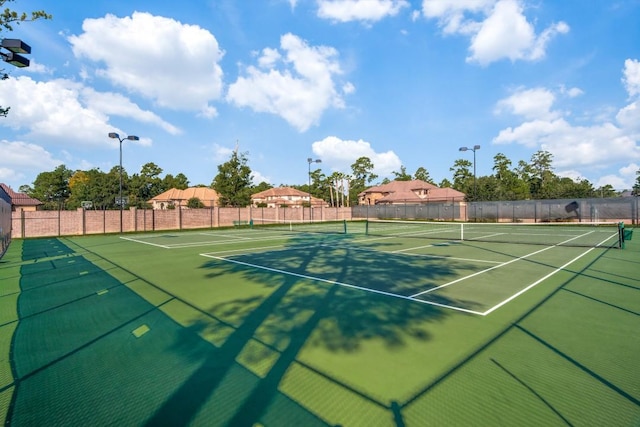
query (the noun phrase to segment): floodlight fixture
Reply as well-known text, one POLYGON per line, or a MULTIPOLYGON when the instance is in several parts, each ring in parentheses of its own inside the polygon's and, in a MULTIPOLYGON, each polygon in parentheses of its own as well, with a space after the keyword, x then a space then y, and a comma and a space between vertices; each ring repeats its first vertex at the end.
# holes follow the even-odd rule
POLYGON ((2 48, 6 49, 14 53, 25 54, 31 54, 31 47, 19 39, 2 39, 1 44, 2 48))
POLYGON ((19 68, 29 67, 30 60, 19 54, 31 54, 31 47, 19 39, 2 39, 0 46, 2 50, 5 49, 9 52, 2 52, 0 49, 0 55, 3 61, 19 68))

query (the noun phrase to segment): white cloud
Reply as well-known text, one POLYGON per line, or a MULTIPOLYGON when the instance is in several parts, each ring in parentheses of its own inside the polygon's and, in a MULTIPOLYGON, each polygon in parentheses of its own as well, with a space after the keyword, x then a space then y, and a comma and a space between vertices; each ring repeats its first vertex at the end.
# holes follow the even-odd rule
POLYGON ((260 67, 265 68, 271 68, 275 66, 277 62, 281 59, 281 55, 277 49, 265 48, 262 53, 258 60, 260 67))
POLYGON ((623 72, 624 76, 622 80, 629 95, 629 96, 633 96, 640 95, 640 62, 637 60, 627 59, 624 64, 625 66, 623 72))
MULTIPOLYGON (((108 123, 111 115, 117 115, 158 126, 173 135, 179 133, 179 129, 162 119, 154 113, 142 109, 122 95, 106 92, 98 92, 79 83, 63 79, 57 79, 46 82, 37 82, 26 76, 22 76, 4 82, 0 87, 0 97, 11 106, 11 121, 1 121, 0 125, 10 126, 15 129, 26 129, 31 136, 48 138, 84 146, 98 145, 103 146, 106 142, 98 135, 105 135, 110 131, 119 131, 108 123)), ((139 143, 145 145, 149 144, 151 140, 143 139, 139 143)))
POLYGON ((341 22, 360 21, 375 22, 390 16, 395 16, 404 8, 409 6, 408 1, 404 0, 317 0, 318 6, 318 17, 341 22))
POLYGON ((497 104, 496 112, 499 113, 507 112, 516 115, 522 116, 527 119, 552 119, 557 117, 558 113, 551 110, 555 100, 555 96, 553 92, 544 88, 534 88, 532 89, 520 89, 507 98, 500 100, 497 104))
MULTIPOLYGON (((56 159, 45 149, 41 146, 20 141, 14 141, 0 140, 0 152, 2 155, 0 162, 0 181, 7 182, 19 182, 24 180, 27 173, 30 175, 39 173, 46 170, 51 170, 65 162, 56 159)), ((18 187, 13 189, 18 192, 18 187)))
POLYGON ((572 88, 566 88, 565 86, 561 85, 559 90, 561 94, 568 96, 570 98, 574 98, 580 96, 584 94, 584 91, 579 88, 574 87, 572 88))
POLYGON ((640 108, 638 102, 634 102, 619 110, 616 116, 616 119, 621 126, 631 135, 633 135, 636 140, 640 140, 640 108))
POLYGON ((81 92, 81 96, 87 108, 102 112, 111 116, 119 116, 131 118, 143 123, 149 123, 159 126, 171 135, 176 135, 181 132, 177 127, 163 120, 153 112, 141 109, 139 106, 132 102, 127 98, 119 94, 103 92, 98 92, 91 88, 83 88, 81 92))
MULTIPOLYGON (((579 167, 587 171, 598 171, 622 162, 636 161, 640 159, 640 110, 635 102, 620 109, 614 122, 607 120, 588 126, 577 126, 568 122, 553 108, 556 99, 552 91, 542 88, 520 89, 515 93, 497 103, 495 112, 509 112, 525 120, 518 125, 504 129, 492 140, 496 144, 504 144, 517 143, 533 149, 549 151, 554 157, 554 166, 560 168, 579 167)), ((631 173, 621 170, 614 180, 611 175, 600 179, 598 186, 608 183, 619 189, 629 187, 634 181, 631 173)), ((569 96, 581 93, 578 89, 566 91, 562 86, 559 92, 569 96)))
POLYGON ((267 176, 264 175, 258 171, 252 170, 252 176, 251 174, 252 180, 253 185, 257 185, 263 182, 270 183, 271 185, 271 178, 267 176))
POLYGON ((76 57, 89 59, 105 67, 96 69, 96 74, 126 89, 152 99, 161 106, 174 109, 195 110, 211 109, 209 101, 219 99, 222 93, 222 70, 218 63, 224 54, 211 32, 194 25, 186 25, 172 19, 152 15, 148 13, 134 12, 131 17, 120 18, 109 14, 102 18, 84 20, 82 34, 68 37, 76 57))
POLYGON ((636 173, 640 170, 640 165, 636 163, 631 163, 618 169, 618 175, 613 174, 600 177, 593 186, 597 188, 607 185, 611 185, 615 190, 631 190, 636 182, 637 177, 636 173))
MULTIPOLYGON (((336 58, 339 54, 334 48, 323 46, 309 46, 307 42, 290 33, 282 36, 280 42, 281 53, 273 49, 263 49, 263 54, 258 60, 262 70, 254 66, 248 66, 245 77, 241 76, 229 88, 226 100, 240 107, 249 107, 255 111, 275 114, 280 116, 302 133, 318 122, 324 111, 331 107, 344 108, 343 94, 336 90, 335 77, 342 73, 336 58)), ((344 88, 353 92, 353 85, 348 84, 344 88)))
POLYGON ((374 173, 380 176, 389 176, 392 172, 400 169, 402 163, 397 155, 392 150, 382 153, 378 153, 372 148, 370 143, 362 140, 343 140, 334 136, 330 136, 312 144, 313 153, 321 159, 323 163, 335 171, 347 173, 351 172, 351 166, 359 157, 368 157, 374 165, 374 173))
POLYGON ((213 160, 222 163, 227 162, 230 158, 235 148, 231 148, 222 146, 218 144, 213 144, 213 160))
POLYGON ((539 36, 535 35, 535 30, 524 15, 522 6, 515 0, 500 0, 495 6, 491 13, 482 23, 479 30, 472 38, 470 49, 471 55, 466 59, 485 65, 503 58, 507 58, 513 61, 518 60, 536 60, 544 57, 547 43, 558 33, 566 33, 569 29, 568 25, 564 23, 556 24, 544 30, 539 36))
POLYGON ((484 65, 507 58, 512 61, 521 60, 537 60, 544 57, 548 43, 558 34, 563 34, 569 32, 569 26, 563 22, 552 24, 537 35, 534 27, 524 14, 524 9, 520 0, 423 0, 422 9, 424 16, 428 18, 437 19, 445 34, 461 34, 471 37, 470 54, 466 60, 484 65), (466 15, 473 15, 476 19, 470 18, 466 15))
POLYGON ((425 17, 438 19, 440 25, 445 33, 450 34, 459 33, 466 34, 470 28, 478 27, 476 23, 466 20, 465 15, 467 12, 472 13, 482 12, 487 15, 497 0, 423 0, 422 6, 422 10, 425 17))

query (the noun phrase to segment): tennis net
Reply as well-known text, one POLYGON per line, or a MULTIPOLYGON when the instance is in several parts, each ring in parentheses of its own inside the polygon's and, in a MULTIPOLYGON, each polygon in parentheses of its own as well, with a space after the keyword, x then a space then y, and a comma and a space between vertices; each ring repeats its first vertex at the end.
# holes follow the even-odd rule
POLYGON ((598 247, 623 247, 623 237, 624 229, 622 223, 610 222, 533 223, 466 223, 387 220, 367 220, 365 234, 375 236, 426 238, 455 241, 476 241, 504 243, 536 244, 554 246, 598 247))
POLYGON ((335 233, 346 234, 346 220, 332 221, 315 221, 293 220, 280 220, 255 218, 250 221, 251 228, 258 230, 293 232, 312 233, 335 233))

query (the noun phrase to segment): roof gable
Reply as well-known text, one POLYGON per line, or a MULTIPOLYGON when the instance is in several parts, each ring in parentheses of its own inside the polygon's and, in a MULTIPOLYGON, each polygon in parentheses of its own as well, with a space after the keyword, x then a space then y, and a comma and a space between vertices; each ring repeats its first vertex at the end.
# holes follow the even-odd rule
POLYGON ((191 187, 184 190, 180 190, 175 188, 170 189, 152 198, 149 202, 158 201, 184 200, 188 200, 195 197, 202 201, 215 200, 219 199, 218 193, 213 189, 206 187, 191 187))
POLYGON ((37 199, 31 197, 26 194, 13 191, 9 186, 3 183, 0 183, 0 187, 8 194, 11 199, 12 205, 17 206, 38 206, 44 204, 37 199))
POLYGON ((253 199, 257 199, 271 197, 285 197, 289 196, 304 197, 308 197, 308 193, 299 190, 294 188, 288 187, 275 187, 270 189, 262 191, 263 192, 256 193, 251 196, 253 199))
POLYGON ((428 190, 439 188, 433 184, 420 180, 413 180, 409 181, 392 181, 386 184, 381 185, 372 187, 368 189, 360 194, 373 193, 388 193, 410 191, 415 192, 423 189, 428 190))

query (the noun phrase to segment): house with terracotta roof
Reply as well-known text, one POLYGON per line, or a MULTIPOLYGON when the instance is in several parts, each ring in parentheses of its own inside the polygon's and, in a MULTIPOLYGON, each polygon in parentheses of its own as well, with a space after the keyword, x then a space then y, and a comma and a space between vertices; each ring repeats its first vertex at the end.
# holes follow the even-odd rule
POLYGON ((3 183, 0 183, 0 187, 8 194, 11 200, 11 207, 12 211, 35 211, 39 209, 43 204, 42 202, 23 193, 13 191, 9 186, 3 183))
POLYGON ((149 200, 148 203, 152 205, 153 209, 158 210, 169 209, 179 207, 183 209, 187 209, 187 204, 190 199, 195 198, 199 199, 207 208, 218 206, 219 194, 214 190, 207 187, 191 187, 183 190, 173 188, 162 193, 149 200))
POLYGON ((310 194, 291 187, 276 187, 254 194, 251 197, 252 205, 257 206, 276 207, 288 206, 289 207, 296 207, 309 206, 310 202, 312 207, 328 206, 328 203, 321 199, 313 197, 310 197, 310 194))
POLYGON ((463 202, 465 199, 465 194, 451 188, 440 188, 430 183, 420 180, 412 180, 410 181, 392 181, 386 184, 372 187, 358 194, 358 200, 360 205, 391 204, 424 204, 432 202, 463 202))

